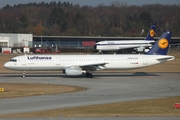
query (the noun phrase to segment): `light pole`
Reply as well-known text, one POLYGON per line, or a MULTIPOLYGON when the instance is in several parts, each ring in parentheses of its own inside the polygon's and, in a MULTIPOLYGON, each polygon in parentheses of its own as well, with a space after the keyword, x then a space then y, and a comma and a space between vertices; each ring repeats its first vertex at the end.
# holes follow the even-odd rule
POLYGON ((41 49, 42 47, 42 35, 41 37, 41 49))

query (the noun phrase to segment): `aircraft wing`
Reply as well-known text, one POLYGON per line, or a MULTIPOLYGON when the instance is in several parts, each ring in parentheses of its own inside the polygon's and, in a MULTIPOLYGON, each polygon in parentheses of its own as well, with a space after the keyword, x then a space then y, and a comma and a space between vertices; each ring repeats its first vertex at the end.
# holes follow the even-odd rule
POLYGON ((79 65, 79 67, 85 70, 88 70, 92 71, 101 70, 105 69, 105 65, 109 63, 94 63, 92 64, 87 64, 79 65))

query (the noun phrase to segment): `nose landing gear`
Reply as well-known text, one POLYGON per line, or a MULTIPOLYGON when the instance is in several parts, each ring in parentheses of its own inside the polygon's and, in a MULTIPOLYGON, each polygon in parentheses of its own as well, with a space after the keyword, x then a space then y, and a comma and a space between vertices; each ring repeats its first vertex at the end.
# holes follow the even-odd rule
POLYGON ((25 77, 26 72, 25 74, 26 71, 24 69, 23 74, 23 76, 21 77, 25 78, 26 76, 25 77))

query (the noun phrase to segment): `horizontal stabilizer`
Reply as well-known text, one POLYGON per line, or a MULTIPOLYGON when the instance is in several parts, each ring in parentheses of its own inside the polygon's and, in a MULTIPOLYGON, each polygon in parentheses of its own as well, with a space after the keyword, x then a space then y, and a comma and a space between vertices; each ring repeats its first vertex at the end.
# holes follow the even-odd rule
POLYGON ((173 56, 167 56, 163 58, 159 58, 156 60, 163 61, 170 61, 175 59, 175 57, 173 56))

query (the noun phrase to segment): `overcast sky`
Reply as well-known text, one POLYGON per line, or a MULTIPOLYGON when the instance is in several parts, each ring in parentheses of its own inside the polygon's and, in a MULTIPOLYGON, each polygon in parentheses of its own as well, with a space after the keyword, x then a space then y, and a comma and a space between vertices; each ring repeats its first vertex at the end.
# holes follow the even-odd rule
POLYGON ((136 5, 151 4, 159 3, 162 4, 178 4, 178 5, 180 4, 180 0, 0 0, 0 8, 1 8, 8 4, 12 6, 15 4, 23 4, 31 2, 37 2, 37 3, 45 1, 44 2, 58 1, 56 2, 60 1, 62 2, 66 1, 66 2, 68 1, 74 4, 80 4, 81 6, 83 5, 96 6, 100 4, 109 5, 114 1, 125 2, 129 5, 136 5))

